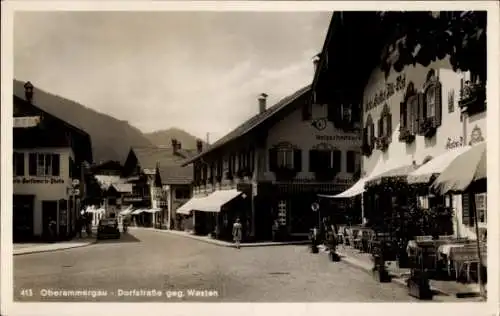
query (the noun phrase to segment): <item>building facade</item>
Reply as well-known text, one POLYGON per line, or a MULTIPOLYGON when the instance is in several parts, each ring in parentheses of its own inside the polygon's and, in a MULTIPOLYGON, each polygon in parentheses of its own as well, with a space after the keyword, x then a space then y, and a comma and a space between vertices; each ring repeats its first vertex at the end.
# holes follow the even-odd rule
POLYGON ((42 110, 44 104, 37 104, 36 95, 28 88, 25 96, 14 96, 13 167, 13 224, 14 240, 36 239, 48 237, 49 221, 56 221, 56 234, 61 238, 69 238, 75 231, 75 224, 79 214, 80 202, 85 193, 85 187, 82 169, 86 162, 92 162, 92 155, 90 139, 88 134, 42 110))
MULTIPOLYGON (((448 56, 431 58, 427 66, 419 64, 407 66, 399 71, 382 69, 381 54, 387 43, 387 29, 381 28, 380 19, 374 12, 334 12, 313 85, 313 90, 318 100, 339 100, 347 98, 354 104, 358 104, 357 108, 362 118, 362 132, 363 147, 362 176, 369 179, 371 175, 390 172, 415 169, 435 158, 461 147, 472 145, 486 140, 486 114, 485 85, 474 73, 453 71, 448 56), (347 38, 356 38, 356 41, 348 41, 347 38)), ((445 204, 453 209, 453 233, 462 236, 474 237, 473 221, 468 200, 461 195, 445 196, 445 204)), ((377 211, 375 196, 363 193, 363 214, 365 218, 373 217, 377 211)), ((476 195, 480 227, 486 228, 486 193, 476 195)), ((429 208, 430 197, 427 192, 417 200, 420 208, 429 208)), ((406 174, 397 174, 406 180, 406 174)), ((356 192, 363 192, 362 188, 356 192)))
POLYGON ((318 194, 331 194, 341 192, 354 183, 360 167, 360 153, 361 139, 359 125, 349 108, 345 108, 344 120, 339 118, 342 108, 329 105, 312 103, 310 86, 306 86, 271 107, 266 107, 266 94, 260 95, 258 102, 258 114, 215 143, 206 150, 188 162, 194 165, 194 198, 211 197, 225 191, 238 191, 231 200, 225 200, 216 213, 203 210, 203 202, 196 210, 195 224, 199 226, 212 222, 221 238, 230 238, 230 229, 235 218, 239 217, 243 225, 245 237, 249 239, 267 239, 271 237, 272 227, 275 220, 279 223, 280 229, 289 238, 307 236, 309 229, 318 224, 319 214, 312 211, 311 204, 318 201, 318 194))

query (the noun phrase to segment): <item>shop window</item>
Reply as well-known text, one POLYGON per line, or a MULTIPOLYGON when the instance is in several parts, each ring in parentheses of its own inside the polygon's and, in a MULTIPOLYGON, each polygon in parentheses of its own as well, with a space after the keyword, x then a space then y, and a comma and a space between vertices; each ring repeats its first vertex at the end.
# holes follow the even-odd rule
POLYGON ((25 174, 25 157, 24 153, 16 152, 14 152, 13 155, 13 170, 14 176, 24 176, 25 174))
POLYGON ((29 176, 36 176, 40 177, 47 176, 60 176, 60 154, 36 153, 29 153, 29 176))
POLYGON ((354 151, 347 151, 346 156, 346 172, 349 173, 354 173, 356 170, 356 152, 354 151))

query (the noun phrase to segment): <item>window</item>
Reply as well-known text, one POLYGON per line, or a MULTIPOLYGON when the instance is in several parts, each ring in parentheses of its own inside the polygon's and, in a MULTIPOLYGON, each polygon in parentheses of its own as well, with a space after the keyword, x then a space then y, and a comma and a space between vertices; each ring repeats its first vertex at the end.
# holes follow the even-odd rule
POLYGON ((431 87, 427 90, 426 95, 426 117, 429 118, 434 118, 436 114, 436 94, 435 87, 431 87))
POLYGON ((342 120, 346 122, 352 122, 352 107, 353 106, 349 105, 342 104, 341 107, 342 120))
POLYGON ((477 214, 479 223, 487 223, 487 193, 482 193, 480 194, 475 194, 475 201, 477 214))
POLYGON ((29 153, 29 176, 37 176, 41 177, 46 176, 60 176, 60 154, 35 153, 29 153))
MULTIPOLYGON (((309 168, 311 172, 321 171, 327 169, 332 169, 334 166, 334 151, 330 150, 322 149, 318 150, 316 149, 309 152, 309 168)), ((335 164, 340 164, 340 160, 338 156, 335 164)))
POLYGON ((108 198, 108 205, 114 206, 114 204, 115 206, 117 201, 116 198, 108 198))
POLYGON ((13 170, 14 176, 24 176, 25 174, 25 162, 24 153, 14 152, 13 155, 13 170))
POLYGON ((178 188, 176 189, 175 190, 175 199, 189 199, 190 197, 190 190, 186 188, 178 188))
POLYGON ((418 110, 419 106, 418 99, 418 95, 417 95, 410 97, 407 102, 407 108, 406 117, 407 115, 406 121, 407 130, 415 134, 417 133, 417 122, 416 122, 418 115, 418 110))
POLYGON ((448 113, 453 113, 454 111, 455 106, 454 103, 454 98, 455 92, 452 88, 448 93, 448 113))
POLYGON ((277 167, 280 168, 288 168, 293 169, 294 167, 294 153, 292 149, 278 149, 277 152, 277 167))
POLYGON ((356 168, 356 152, 354 151, 347 151, 346 156, 346 164, 347 164, 346 168, 346 172, 350 173, 354 173, 356 168))

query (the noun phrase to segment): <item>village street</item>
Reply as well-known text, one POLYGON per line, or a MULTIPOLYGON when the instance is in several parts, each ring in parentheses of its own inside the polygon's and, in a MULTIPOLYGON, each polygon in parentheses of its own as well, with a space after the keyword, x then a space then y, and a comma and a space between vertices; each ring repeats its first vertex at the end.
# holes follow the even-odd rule
POLYGON ((245 248, 239 249, 222 247, 166 233, 137 229, 118 240, 108 240, 86 247, 43 253, 14 256, 14 296, 16 301, 117 301, 138 302, 142 301, 171 302, 185 301, 230 302, 350 302, 414 301, 403 288, 392 283, 384 284, 378 283, 367 273, 343 263, 331 263, 325 255, 312 255, 306 245, 245 248), (73 297, 48 297, 48 290, 86 290, 107 291, 107 295, 93 298, 89 296, 73 297), (142 290, 162 290, 162 297, 125 296, 127 290, 142 290), (188 290, 207 290, 204 297, 189 296, 188 290), (177 291, 183 291, 184 298, 175 297, 177 291), (169 299, 164 291, 171 291, 169 299))

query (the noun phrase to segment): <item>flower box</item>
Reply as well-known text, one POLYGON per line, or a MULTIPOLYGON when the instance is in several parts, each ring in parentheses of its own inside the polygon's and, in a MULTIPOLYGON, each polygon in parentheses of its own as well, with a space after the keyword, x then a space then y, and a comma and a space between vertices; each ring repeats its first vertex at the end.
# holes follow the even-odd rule
POLYGON ((486 92, 485 85, 481 83, 477 84, 471 83, 467 83, 461 91, 461 97, 459 101, 459 106, 461 109, 469 114, 473 114, 481 112, 486 109, 486 92))
POLYGON ((420 125, 420 130, 421 134, 428 138, 432 137, 435 135, 436 131, 436 126, 434 120, 434 118, 426 118, 420 125))
POLYGON ((315 176, 316 180, 321 181, 330 181, 334 179, 337 173, 337 171, 332 168, 324 168, 326 169, 322 169, 315 172, 315 176))
POLYGON ((400 142, 404 142, 408 144, 410 144, 415 140, 415 136, 409 129, 405 127, 401 127, 399 133, 399 140, 400 142))
POLYGON ((289 168, 277 168, 275 171, 276 180, 281 181, 287 181, 291 180, 295 177, 296 173, 297 172, 293 169, 289 168))
POLYGON ((378 150, 385 151, 388 149, 390 142, 390 140, 388 136, 382 136, 377 138, 375 143, 376 145, 376 149, 378 150))

